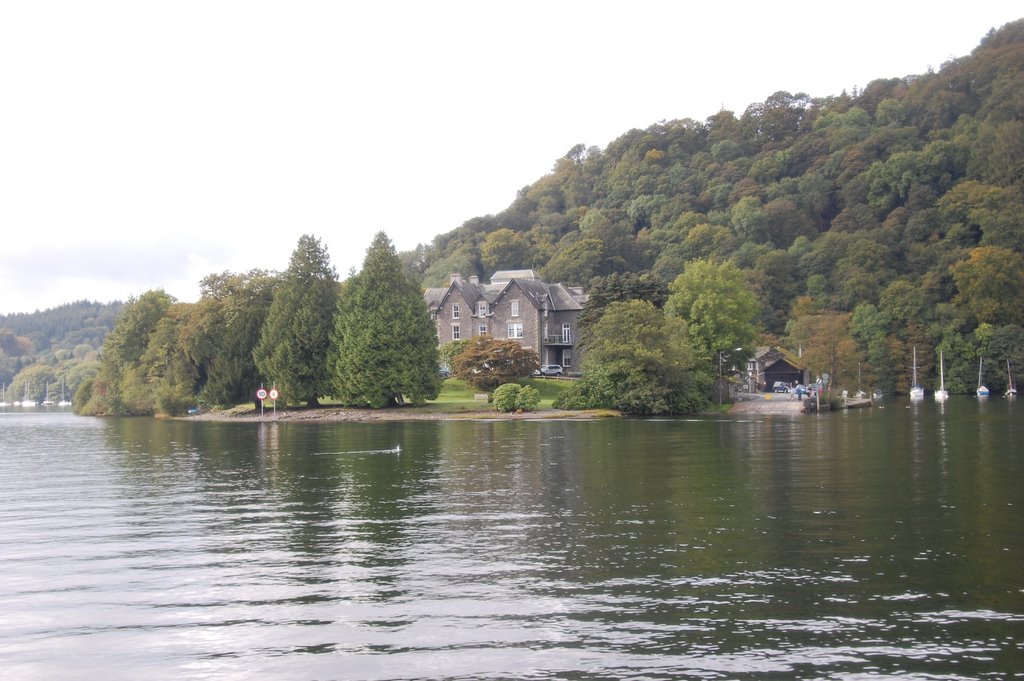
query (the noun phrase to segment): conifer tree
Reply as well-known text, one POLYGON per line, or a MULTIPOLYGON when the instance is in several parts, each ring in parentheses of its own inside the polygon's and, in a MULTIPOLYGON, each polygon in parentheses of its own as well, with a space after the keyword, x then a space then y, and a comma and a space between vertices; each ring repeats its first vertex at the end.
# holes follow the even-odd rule
POLYGON ((420 288, 408 275, 386 234, 379 231, 369 248, 361 271, 346 282, 344 295, 339 302, 332 342, 330 370, 334 383, 334 396, 346 403, 377 408, 399 404, 407 397, 415 403, 436 398, 440 389, 436 332, 420 288))
POLYGON ((276 385, 285 402, 306 402, 308 406, 318 406, 320 397, 330 394, 331 384, 327 369, 327 358, 334 312, 338 298, 338 282, 326 250, 316 238, 310 235, 303 235, 291 257, 289 265, 275 293, 259 342, 254 350, 255 364, 265 380, 276 385))

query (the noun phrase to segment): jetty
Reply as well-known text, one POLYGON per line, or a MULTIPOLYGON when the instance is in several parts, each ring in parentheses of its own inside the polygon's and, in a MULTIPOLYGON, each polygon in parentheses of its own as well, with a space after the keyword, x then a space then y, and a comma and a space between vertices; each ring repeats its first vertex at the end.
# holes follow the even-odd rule
POLYGON ((767 394, 745 394, 737 396, 737 400, 728 413, 733 414, 766 414, 789 415, 799 415, 805 412, 809 402, 813 407, 813 400, 806 398, 802 400, 791 394, 767 394))

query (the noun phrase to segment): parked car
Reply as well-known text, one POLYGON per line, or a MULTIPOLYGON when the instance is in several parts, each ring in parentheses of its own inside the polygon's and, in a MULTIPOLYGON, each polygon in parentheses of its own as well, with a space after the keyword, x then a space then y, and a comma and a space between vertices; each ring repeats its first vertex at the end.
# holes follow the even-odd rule
POLYGON ((784 382, 780 381, 776 381, 773 385, 773 393, 788 393, 790 389, 788 384, 784 382))
POLYGON ((438 368, 438 372, 441 377, 446 379, 451 376, 451 372, 448 366, 444 365, 440 365, 438 368))
POLYGON ((562 365, 542 365, 539 369, 534 372, 534 375, 545 376, 561 376, 564 372, 562 365))

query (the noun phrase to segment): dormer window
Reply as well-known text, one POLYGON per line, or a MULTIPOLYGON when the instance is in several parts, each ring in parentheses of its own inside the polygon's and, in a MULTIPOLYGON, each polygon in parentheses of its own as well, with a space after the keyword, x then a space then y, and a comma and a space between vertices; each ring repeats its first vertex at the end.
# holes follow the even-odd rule
POLYGON ((488 305, 486 300, 482 300, 477 302, 477 317, 485 317, 487 314, 487 309, 488 305))

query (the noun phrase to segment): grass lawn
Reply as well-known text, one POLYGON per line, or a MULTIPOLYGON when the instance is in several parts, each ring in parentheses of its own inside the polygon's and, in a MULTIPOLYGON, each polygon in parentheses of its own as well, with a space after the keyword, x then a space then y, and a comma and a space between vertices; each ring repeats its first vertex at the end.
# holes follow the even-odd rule
MULTIPOLYGON (((490 405, 486 400, 474 398, 478 394, 483 394, 484 391, 478 390, 458 379, 450 378, 443 381, 441 392, 436 400, 427 402, 425 408, 435 411, 444 412, 453 412, 486 408, 490 405)), ((551 408, 553 402, 561 393, 572 385, 571 381, 553 379, 529 378, 517 382, 521 385, 528 385, 537 389, 541 399, 538 409, 551 408)))
MULTIPOLYGON (((441 391, 437 399, 411 408, 424 412, 453 413, 494 409, 486 399, 477 399, 476 395, 485 393, 458 379, 450 378, 443 380, 441 391)), ((521 385, 529 385, 537 390, 541 399, 537 409, 549 409, 556 398, 573 384, 573 381, 555 379, 537 378, 528 378, 517 382, 521 385)), ((249 402, 224 410, 229 414, 242 414, 251 412, 254 404, 249 402)), ((319 401, 322 407, 327 408, 345 406, 329 397, 325 397, 319 401)), ((305 408, 300 405, 286 405, 282 403, 277 406, 282 409, 300 410, 305 408)), ((268 402, 265 409, 272 410, 274 405, 268 402)))

